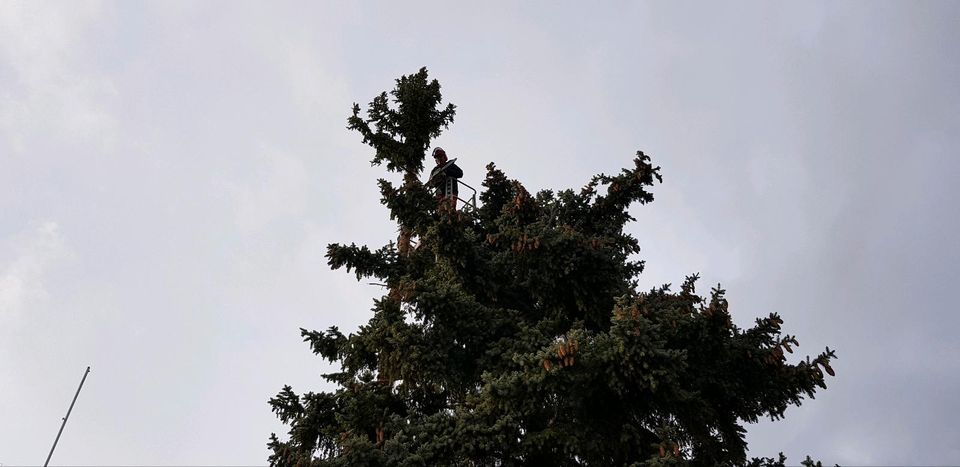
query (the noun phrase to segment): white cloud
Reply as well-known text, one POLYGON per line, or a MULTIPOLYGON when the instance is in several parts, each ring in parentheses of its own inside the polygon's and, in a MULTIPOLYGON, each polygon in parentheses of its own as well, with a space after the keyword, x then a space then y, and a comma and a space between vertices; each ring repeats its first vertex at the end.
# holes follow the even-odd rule
POLYGON ((116 98, 116 91, 105 74, 92 72, 92 50, 90 37, 103 22, 102 10, 98 1, 45 5, 41 2, 5 2, 0 11, 0 118, 0 134, 15 154, 26 152, 30 138, 48 139, 54 134, 68 142, 94 142, 102 147, 113 145, 115 121, 106 110, 107 104, 116 98))
POLYGON ((36 228, 16 236, 11 242, 12 258, 8 261, 0 262, 0 322, 12 321, 32 305, 43 300, 48 296, 44 284, 44 277, 50 266, 69 255, 57 223, 49 220, 36 228))
POLYGON ((305 209, 307 196, 306 190, 308 173, 301 160, 274 149, 261 150, 258 160, 259 169, 254 174, 255 178, 239 182, 226 182, 227 190, 233 195, 236 205, 235 220, 242 232, 249 234, 254 233, 274 222, 287 218, 295 218, 301 215, 305 209))

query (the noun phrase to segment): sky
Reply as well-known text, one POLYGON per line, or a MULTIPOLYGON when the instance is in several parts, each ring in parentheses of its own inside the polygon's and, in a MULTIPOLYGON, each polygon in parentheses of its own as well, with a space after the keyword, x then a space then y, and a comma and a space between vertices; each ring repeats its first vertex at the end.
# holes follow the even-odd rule
POLYGON ((832 465, 960 465, 960 340, 952 287, 960 283, 960 157, 960 35, 958 2, 497 2, 57 2, 0 0, 0 380, 0 465, 42 465, 86 366, 92 368, 51 462, 64 465, 265 465, 268 435, 285 432, 266 402, 287 383, 299 391, 330 389, 319 376, 330 369, 300 341, 299 328, 351 330, 368 319, 377 289, 326 266, 325 246, 335 241, 381 246, 396 237, 374 183, 385 169, 370 166, 371 150, 345 128, 350 107, 392 87, 394 79, 426 65, 458 112, 453 126, 437 140, 465 171, 465 182, 478 185, 490 161, 532 190, 580 187, 595 173, 618 171, 641 149, 663 168, 664 183, 654 187, 655 203, 635 207, 629 231, 639 238, 648 267, 639 280, 645 289, 701 273, 700 292, 721 282, 738 325, 778 311, 804 355, 836 348, 836 375, 814 399, 787 410, 786 419, 747 426, 751 456, 773 456, 781 450, 795 463, 808 454, 832 465))

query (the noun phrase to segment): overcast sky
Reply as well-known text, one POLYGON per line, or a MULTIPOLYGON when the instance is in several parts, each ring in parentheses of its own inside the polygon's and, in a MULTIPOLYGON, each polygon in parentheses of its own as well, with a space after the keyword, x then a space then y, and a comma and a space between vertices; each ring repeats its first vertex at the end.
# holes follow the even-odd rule
POLYGON ((644 289, 701 272, 701 292, 721 281, 739 325, 776 310, 805 355, 836 347, 839 358, 828 388, 780 421, 749 426, 750 455, 774 456, 782 450, 796 463, 808 453, 830 464, 960 464, 960 347, 953 289, 960 281, 960 187, 960 2, 603 3, 573 2, 362 2, 54 2, 1 0, 0 5, 0 410, 0 464, 42 464, 86 365, 93 367, 52 461, 61 464, 264 464, 269 432, 283 430, 266 403, 285 383, 305 391, 325 388, 319 375, 327 369, 300 340, 298 327, 352 329, 369 318, 374 288, 326 268, 325 244, 354 241, 379 247, 395 236, 373 181, 385 172, 370 166, 371 150, 344 128, 350 106, 392 87, 394 78, 427 66, 458 110, 455 124, 439 140, 476 186, 490 160, 533 190, 582 186, 593 173, 617 171, 641 148, 663 167, 664 183, 655 187, 656 202, 633 211, 638 221, 629 227, 644 247, 644 289))

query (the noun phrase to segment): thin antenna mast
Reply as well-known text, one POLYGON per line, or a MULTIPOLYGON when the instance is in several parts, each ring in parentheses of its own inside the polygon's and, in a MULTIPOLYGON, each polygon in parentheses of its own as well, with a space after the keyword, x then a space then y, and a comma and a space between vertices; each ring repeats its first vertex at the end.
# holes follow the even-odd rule
POLYGON ((64 418, 52 447, 43 467, 47 467, 58 442, 68 419, 87 376, 90 371, 90 367, 88 365, 71 403, 67 413, 64 418))

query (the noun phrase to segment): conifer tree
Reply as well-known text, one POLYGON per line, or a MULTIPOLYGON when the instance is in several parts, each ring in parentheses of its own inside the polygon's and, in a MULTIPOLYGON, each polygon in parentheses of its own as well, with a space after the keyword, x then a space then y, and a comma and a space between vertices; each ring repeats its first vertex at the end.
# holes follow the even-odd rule
POLYGON ((649 291, 638 291, 637 278, 643 269, 638 240, 623 230, 632 219, 628 207, 653 201, 651 188, 662 176, 646 154, 637 151, 631 166, 614 175, 595 175, 579 190, 531 192, 489 163, 477 209, 449 209, 421 182, 425 155, 433 139, 454 120, 455 106, 442 104, 440 85, 424 70, 399 78, 393 91, 376 96, 363 114, 356 103, 347 124, 374 150, 373 163, 401 176, 402 185, 378 180, 382 202, 398 225, 399 239, 373 251, 365 246, 334 244, 328 246, 329 266, 386 284, 386 295, 375 301, 369 322, 347 335, 334 326, 324 331, 300 330, 315 354, 341 367, 323 378, 337 385, 334 391, 297 394, 287 385, 269 404, 290 431, 285 441, 271 434, 271 465, 509 466, 513 465, 588 466, 686 464, 783 465, 783 457, 747 460, 744 425, 764 417, 777 418, 825 385, 823 371, 833 375, 831 350, 789 363, 786 355, 799 345, 796 337, 781 332, 782 319, 774 312, 745 330, 733 325, 723 290, 717 285, 706 297, 696 294, 697 274, 686 278, 676 292, 668 284, 649 291))

